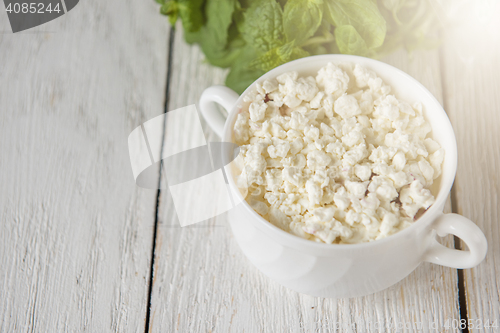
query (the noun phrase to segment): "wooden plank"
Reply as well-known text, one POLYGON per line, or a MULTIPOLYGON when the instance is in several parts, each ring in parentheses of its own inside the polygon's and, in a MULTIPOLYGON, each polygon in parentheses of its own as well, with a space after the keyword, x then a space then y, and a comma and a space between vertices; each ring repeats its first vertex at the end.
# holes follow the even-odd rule
MULTIPOLYGON (((306 331, 331 332, 338 325, 346 332, 380 332, 391 331, 384 328, 388 323, 399 324, 421 322, 424 330, 408 330, 429 332, 430 324, 442 327, 446 318, 458 318, 457 283, 456 270, 429 264, 423 264, 405 280, 382 292, 361 298, 335 300, 306 296, 287 289, 269 280, 252 266, 242 253, 235 242, 228 227, 225 215, 197 225, 180 228, 169 192, 165 189, 161 194, 159 221, 153 283, 151 332, 302 332, 306 331)), ((170 96, 170 110, 196 103, 204 88, 223 83, 225 71, 211 67, 202 62, 203 57, 198 47, 185 44, 182 39, 182 30, 178 29, 175 35, 174 60, 170 96)), ((414 53, 412 62, 406 52, 401 51, 384 60, 412 74, 441 99, 441 84, 437 51, 414 53)), ((187 124, 179 124, 176 131, 165 135, 181 135, 190 130, 187 124)), ((203 121, 206 137, 211 140, 215 136, 203 121)), ((453 243, 449 236, 446 241, 449 246, 453 243)))
MULTIPOLYGON (((450 31, 445 36, 445 44, 442 51, 443 60, 443 74, 445 82, 445 102, 456 134, 458 147, 458 168, 455 182, 456 198, 459 213, 474 221, 483 230, 488 242, 488 250, 486 258, 480 265, 472 269, 464 270, 468 316, 474 327, 473 332, 496 332, 499 328, 487 328, 484 323, 496 321, 500 326, 500 230, 499 226, 500 214, 499 208, 500 196, 498 169, 500 169, 500 133, 498 129, 500 122, 500 41, 497 35, 500 24, 494 15, 489 26, 487 21, 481 21, 479 26, 467 24, 450 31), (469 40, 465 46, 464 39, 469 40)), ((496 4, 496 13, 500 12, 500 5, 496 4)))
POLYGON ((148 293, 148 288, 157 192, 136 187, 132 174, 127 145, 128 135, 136 126, 163 112, 169 25, 154 2, 106 1, 85 0, 66 15, 37 28, 16 34, 10 33, 6 13, 0 10, 0 60, 2 67, 0 74, 0 220, 0 331, 5 332, 144 332, 148 293))

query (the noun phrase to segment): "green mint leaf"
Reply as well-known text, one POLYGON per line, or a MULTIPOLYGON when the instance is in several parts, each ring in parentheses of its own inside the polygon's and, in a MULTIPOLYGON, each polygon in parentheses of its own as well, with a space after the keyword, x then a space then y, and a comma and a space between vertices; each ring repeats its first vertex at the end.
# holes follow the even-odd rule
POLYGON ((325 15, 327 20, 336 27, 347 26, 352 26, 364 40, 368 48, 376 48, 383 44, 386 33, 386 23, 376 4, 373 0, 325 0, 325 15))
POLYGON ((216 43, 215 47, 223 47, 227 44, 228 38, 228 30, 232 22, 232 16, 236 8, 237 0, 207 0, 205 7, 205 11, 207 19, 206 27, 212 41, 216 43))
POLYGON ((238 32, 234 33, 229 30, 236 30, 236 26, 233 23, 233 14, 238 7, 236 0, 208 0, 205 5, 206 23, 198 32, 194 32, 184 31, 184 35, 186 42, 191 43, 195 42, 199 43, 206 57, 207 61, 216 66, 223 67, 228 67, 237 57, 244 43, 240 38, 235 38, 238 32), (230 35, 234 37, 230 40, 230 35))
POLYGON ((295 41, 295 45, 299 46, 312 36, 313 36, 320 25, 322 20, 323 4, 323 0, 289 0, 284 7, 283 22, 284 32, 288 42, 295 41))
POLYGON ((283 33, 282 18, 283 12, 281 6, 274 0, 259 0, 253 2, 243 15, 243 21, 238 28, 241 34, 246 43, 258 51, 265 52, 283 44, 283 33))
POLYGON ((377 49, 378 56, 385 55, 403 46, 410 51, 418 48, 423 49, 427 49, 436 48, 442 42, 436 37, 436 33, 439 29, 439 26, 436 12, 430 0, 413 1, 401 0, 382 1, 383 6, 378 6, 387 23, 387 33, 383 45, 377 49))
POLYGON ((299 47, 295 46, 294 42, 290 42, 282 46, 272 49, 256 58, 251 62, 248 67, 258 69, 264 71, 268 71, 276 67, 289 61, 305 57, 311 55, 306 51, 299 47))
POLYGON ((168 1, 163 3, 163 4, 160 8, 160 13, 164 15, 168 16, 170 24, 173 26, 176 22, 178 18, 179 14, 178 6, 176 1, 168 1))
POLYGON ((277 50, 280 48, 274 48, 256 58, 247 65, 251 69, 261 70, 265 72, 282 64, 285 62, 281 57, 277 50))
POLYGON ((256 53, 254 49, 246 45, 241 51, 238 58, 234 62, 232 65, 231 70, 226 78, 225 84, 239 94, 243 93, 246 88, 258 78, 266 72, 258 69, 253 69, 249 67, 249 63, 250 63, 257 57, 256 53))
POLYGON ((181 18, 184 30, 190 32, 194 32, 200 29, 204 22, 203 16, 202 7, 204 0, 178 0, 177 3, 179 15, 181 18))
POLYGON ((183 32, 185 41, 189 44, 197 43, 201 43, 202 37, 204 33, 204 31, 203 26, 200 30, 193 32, 186 31, 184 30, 183 32))
POLYGON ((230 41, 228 45, 221 49, 212 47, 208 39, 201 41, 202 48, 209 63, 215 66, 221 67, 223 68, 230 67, 240 55, 245 45, 244 41, 239 37, 230 41))
POLYGON ((204 22, 203 17, 202 6, 205 0, 155 0, 162 5, 160 9, 161 14, 167 15, 172 26, 174 25, 179 17, 181 18, 184 30, 188 32, 194 32, 200 29, 204 22))
POLYGON ((339 27, 335 29, 334 33, 337 45, 341 53, 347 54, 351 54, 363 56, 370 56, 370 52, 367 46, 365 41, 353 26, 349 25, 345 25, 339 27))
POLYGON ((288 0, 278 0, 278 2, 283 9, 286 4, 288 0))

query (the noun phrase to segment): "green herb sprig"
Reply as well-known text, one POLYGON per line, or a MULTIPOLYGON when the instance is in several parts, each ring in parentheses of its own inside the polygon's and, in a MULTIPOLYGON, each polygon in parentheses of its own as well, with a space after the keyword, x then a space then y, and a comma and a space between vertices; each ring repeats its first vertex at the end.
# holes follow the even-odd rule
POLYGON ((222 68, 231 68, 226 80, 226 85, 239 93, 243 92, 249 85, 265 72, 286 62, 311 55, 334 53, 352 54, 375 58, 379 58, 401 47, 405 47, 410 50, 421 47, 432 47, 437 45, 437 39, 431 37, 435 25, 432 7, 428 0, 345 0, 162 0, 156 0, 161 6, 160 12, 168 16, 173 26, 180 17, 182 23, 186 42, 200 45, 209 63, 222 68))

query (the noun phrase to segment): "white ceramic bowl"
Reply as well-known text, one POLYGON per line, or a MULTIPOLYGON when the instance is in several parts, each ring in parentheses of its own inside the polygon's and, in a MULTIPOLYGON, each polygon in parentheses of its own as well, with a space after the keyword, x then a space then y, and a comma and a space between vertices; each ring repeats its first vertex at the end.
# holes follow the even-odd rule
MULTIPOLYGON (((453 214, 443 214, 443 209, 454 180, 457 164, 457 152, 455 136, 447 115, 435 97, 419 82, 407 74, 389 65, 369 58, 347 55, 323 55, 299 59, 275 68, 259 78, 256 83, 289 71, 296 71, 301 75, 313 75, 329 62, 359 64, 374 71, 392 88, 391 92, 399 99, 412 103, 417 101, 422 103, 425 117, 432 127, 432 135, 445 151, 442 176, 435 191, 436 201, 413 225, 389 237, 368 243, 352 244, 324 244, 306 240, 288 233, 276 227, 257 214, 243 199, 234 182, 232 175, 228 176, 230 189, 241 202, 228 213, 229 222, 236 240, 248 259, 263 273, 284 286, 302 293, 324 297, 352 297, 365 295, 382 290, 398 282, 409 274, 423 261, 456 268, 470 268, 480 263, 485 257, 487 245, 484 235, 475 224, 461 215, 453 214), (453 234, 465 241, 470 251, 461 251, 447 248, 437 242, 436 235, 453 234)), ((232 131, 237 114, 241 111, 242 97, 226 87, 214 86, 205 90, 200 99, 201 112, 210 126, 218 133, 224 142, 233 142, 232 131), (227 121, 214 107, 213 102, 221 104, 228 112, 227 121)), ((232 152, 226 151, 223 155, 226 159, 225 165, 230 161, 232 152)), ((255 81, 242 95, 254 88, 255 81)))

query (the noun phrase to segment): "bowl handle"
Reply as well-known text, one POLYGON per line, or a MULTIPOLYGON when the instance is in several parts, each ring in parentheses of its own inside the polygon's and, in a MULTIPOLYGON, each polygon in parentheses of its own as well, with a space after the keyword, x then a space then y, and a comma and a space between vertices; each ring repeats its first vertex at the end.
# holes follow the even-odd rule
POLYGON ((449 267, 461 269, 471 268, 479 264, 485 257, 487 250, 487 242, 483 233, 477 225, 468 219, 458 214, 451 213, 449 214, 441 214, 433 223, 432 228, 436 230, 438 236, 443 237, 448 234, 452 234, 463 240, 468 245, 469 251, 456 250, 450 249, 440 244, 433 238, 425 255, 423 260, 433 263, 449 267))
POLYGON ((215 108, 214 102, 220 104, 229 113, 235 105, 239 95, 228 87, 222 86, 213 86, 204 90, 200 98, 200 105, 201 113, 208 124, 217 135, 222 138, 224 126, 226 119, 227 118, 215 108))

